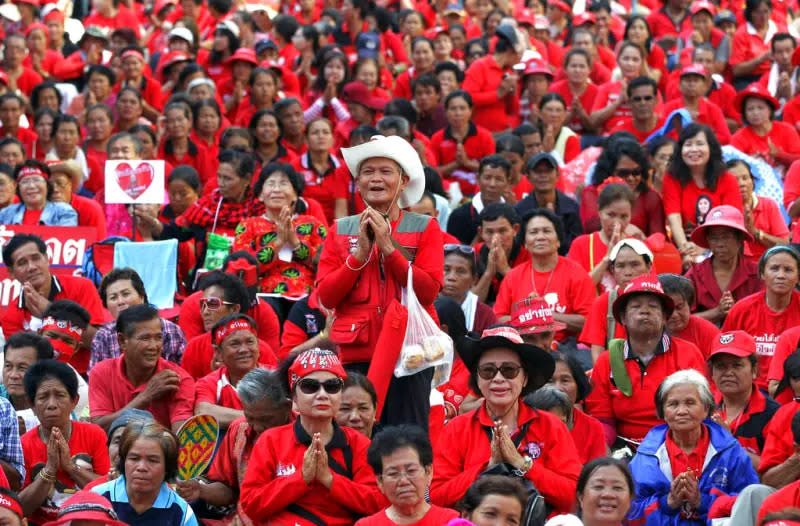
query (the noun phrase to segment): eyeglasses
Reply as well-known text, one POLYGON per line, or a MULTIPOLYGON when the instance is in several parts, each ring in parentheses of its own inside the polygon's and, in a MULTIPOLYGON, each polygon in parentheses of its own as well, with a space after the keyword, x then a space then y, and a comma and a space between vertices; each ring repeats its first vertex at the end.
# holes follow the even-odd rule
POLYGON ((46 183, 46 179, 42 177, 36 176, 28 176, 18 181, 18 185, 21 187, 34 186, 40 184, 46 183))
POLYGON ((384 474, 380 477, 394 484, 399 483, 401 479, 405 477, 408 481, 413 481, 420 477, 424 470, 419 467, 411 467, 404 471, 391 471, 384 474))
POLYGON ((222 300, 221 298, 215 297, 211 297, 207 298, 200 299, 200 308, 214 311, 220 309, 224 305, 233 305, 234 303, 222 300))
POLYGON ((460 252, 464 254, 470 255, 474 254, 475 251, 473 247, 468 245, 454 244, 445 244, 443 248, 445 254, 451 253, 456 251, 460 252))
POLYGON ((615 175, 624 179, 630 177, 641 177, 643 172, 641 168, 635 169, 619 169, 614 172, 615 175))
POLYGON ((635 96, 631 97, 631 101, 634 102, 648 102, 652 101, 655 97, 652 95, 647 95, 645 96, 635 96))
POLYGON ((520 365, 509 363, 502 363, 499 367, 494 364, 486 364, 478 367, 477 372, 480 377, 485 380, 491 380, 496 377, 498 370, 505 379, 513 379, 518 376, 522 368, 520 365))
POLYGON ((343 381, 337 378, 333 378, 322 382, 314 379, 305 378, 298 381, 297 385, 301 392, 305 394, 310 395, 317 393, 322 388, 329 394, 335 394, 340 392, 343 388, 343 381))
POLYGON ((264 183, 264 187, 270 189, 287 189, 292 187, 291 182, 283 180, 285 181, 269 181, 264 183))

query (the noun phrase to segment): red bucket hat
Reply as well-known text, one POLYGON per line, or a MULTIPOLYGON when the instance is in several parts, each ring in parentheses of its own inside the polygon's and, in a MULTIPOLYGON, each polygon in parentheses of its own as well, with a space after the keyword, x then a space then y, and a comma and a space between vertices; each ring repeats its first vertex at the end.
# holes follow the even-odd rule
POLYGON ((747 357, 753 355, 756 351, 756 344, 754 339, 747 333, 740 330, 718 334, 720 335, 714 340, 709 358, 719 354, 730 354, 739 357, 747 357))
POLYGON ((250 63, 255 67, 258 67, 258 62, 254 48, 246 48, 242 47, 237 49, 228 59, 224 62, 231 65, 238 60, 250 63))
POLYGON ((342 92, 342 101, 346 103, 357 103, 375 111, 383 111, 387 101, 381 98, 370 95, 369 89, 365 84, 359 81, 354 81, 345 85, 342 92))
POLYGON ((126 523, 120 521, 110 502, 106 498, 99 494, 89 491, 83 490, 74 494, 64 502, 58 512, 58 518, 54 521, 47 522, 44 526, 60 526, 75 521, 85 520, 86 521, 96 521, 106 525, 115 526, 125 526, 126 523))
POLYGON ((707 234, 710 227, 717 226, 721 226, 731 228, 743 233, 743 234, 748 241, 753 241, 752 235, 746 230, 742 212, 733 206, 727 205, 721 205, 711 209, 707 215, 704 223, 695 228, 691 235, 691 241, 701 247, 708 248, 707 234))
POLYGON ((535 334, 543 332, 565 330, 566 324, 554 320, 552 309, 548 303, 542 298, 527 298, 515 303, 512 308, 511 325, 521 334, 535 334))
POLYGON ((744 104, 746 99, 750 97, 760 98, 769 104, 772 108, 775 111, 780 108, 779 102, 772 96, 768 90, 759 83, 752 83, 746 88, 738 93, 735 100, 735 106, 743 115, 744 111, 744 104))
POLYGON ((634 295, 641 294, 651 294, 657 296, 661 301, 667 318, 671 315, 674 309, 674 301, 664 291, 656 275, 649 274, 645 274, 634 279, 626 285, 612 305, 613 315, 617 322, 621 323, 621 315, 625 308, 629 299, 634 295))

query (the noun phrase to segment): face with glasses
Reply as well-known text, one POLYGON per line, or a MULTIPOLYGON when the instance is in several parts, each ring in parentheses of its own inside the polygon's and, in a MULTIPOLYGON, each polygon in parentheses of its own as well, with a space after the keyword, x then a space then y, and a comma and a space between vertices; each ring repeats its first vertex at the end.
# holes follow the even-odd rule
POLYGON ((715 257, 729 261, 737 258, 743 245, 740 234, 735 229, 723 226, 710 226, 706 235, 707 244, 715 257))
POLYGON ((156 317, 152 319, 135 323, 133 331, 129 336, 123 333, 117 334, 127 370, 146 371, 154 370, 162 353, 162 328, 160 318, 156 317))
POLYGON ((621 178, 625 180, 629 188, 634 192, 638 192, 638 187, 642 180, 643 172, 641 165, 626 155, 621 155, 614 169, 613 175, 621 178))
POLYGON ((519 357, 517 353, 508 349, 496 348, 484 352, 479 361, 477 369, 477 383, 479 391, 484 397, 490 408, 508 408, 519 399, 522 390, 528 380, 527 374, 523 371, 519 357))
POLYGON ((219 285, 213 285, 204 290, 203 297, 200 302, 200 309, 205 331, 209 331, 219 320, 228 315, 239 313, 239 305, 233 304, 225 300, 225 292, 219 285))
POLYGON ((217 345, 216 351, 221 361, 228 370, 234 373, 238 376, 243 375, 257 366, 257 362, 259 357, 259 350, 258 339, 252 332, 244 330, 239 330, 230 334, 221 342, 217 345))
POLYGON ((341 403, 343 383, 342 379, 332 373, 325 371, 316 371, 304 377, 298 381, 293 392, 293 402, 298 413, 303 417, 318 419, 335 418, 341 403))
POLYGON ((19 193, 22 201, 26 208, 39 209, 43 208, 47 200, 48 189, 47 180, 41 176, 35 175, 25 177, 18 181, 19 193))
POLYGON ((51 201, 56 202, 69 203, 72 195, 72 179, 66 173, 54 173, 51 177, 52 190, 51 201))
POLYGON ((268 210, 279 211, 297 201, 298 196, 287 175, 282 172, 273 172, 264 183, 259 198, 268 210))
POLYGON ((634 120, 639 120, 643 121, 651 118, 657 101, 654 88, 650 85, 639 86, 631 90, 630 99, 630 105, 634 120))
POLYGON ((650 271, 650 264, 645 261, 645 257, 638 254, 630 247, 626 246, 618 251, 616 258, 612 263, 611 267, 616 284, 622 289, 633 279, 650 271))
POLYGON ((432 481, 432 466, 422 466, 419 454, 415 448, 409 447, 402 447, 381 458, 383 470, 378 477, 378 487, 394 507, 411 508, 424 501, 426 490, 432 481))

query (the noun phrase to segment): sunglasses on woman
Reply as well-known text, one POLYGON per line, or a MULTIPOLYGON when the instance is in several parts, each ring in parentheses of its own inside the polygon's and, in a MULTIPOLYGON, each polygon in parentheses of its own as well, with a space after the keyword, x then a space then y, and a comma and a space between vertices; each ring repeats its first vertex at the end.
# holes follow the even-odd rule
POLYGON ((468 245, 454 244, 445 244, 443 248, 444 248, 444 253, 447 254, 458 251, 464 254, 470 255, 474 254, 474 248, 468 245))
POLYGON ((619 169, 614 172, 615 175, 619 177, 624 179, 632 176, 635 177, 641 177, 643 172, 641 168, 635 169, 619 169))
POLYGON ((496 377, 498 370, 505 379, 513 379, 518 376, 522 368, 520 365, 509 363, 502 363, 499 367, 494 364, 485 364, 478 367, 477 372, 480 377, 485 380, 491 380, 496 377))
POLYGON ((317 393, 321 388, 325 390, 326 393, 333 394, 339 393, 343 387, 343 381, 338 378, 332 378, 321 382, 317 380, 305 378, 298 381, 297 386, 302 393, 309 395, 317 393))
POLYGON ((224 305, 233 305, 232 302, 225 301, 220 298, 216 297, 210 297, 206 298, 202 298, 200 301, 200 308, 214 311, 220 309, 224 305))

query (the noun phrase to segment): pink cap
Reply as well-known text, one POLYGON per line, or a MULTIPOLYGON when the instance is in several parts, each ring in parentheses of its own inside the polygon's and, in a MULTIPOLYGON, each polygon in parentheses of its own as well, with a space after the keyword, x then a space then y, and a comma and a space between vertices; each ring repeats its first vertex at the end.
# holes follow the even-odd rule
POLYGON ((257 61, 255 50, 252 48, 240 47, 224 62, 227 64, 231 64, 236 61, 239 60, 250 63, 254 66, 258 66, 258 59, 257 61))
POLYGON ((533 74, 544 74, 548 76, 552 79, 554 76, 552 71, 548 65, 536 59, 532 59, 525 63, 525 68, 522 73, 522 76, 533 74))
POLYGON ((706 68, 702 65, 698 64, 691 64, 686 66, 682 69, 680 73, 680 77, 687 75, 699 75, 707 78, 707 72, 706 68))
POLYGON ((693 2, 690 7, 690 14, 693 15, 698 13, 701 11, 705 11, 709 12, 712 17, 716 15, 716 6, 712 3, 706 0, 698 0, 700 1, 693 2))

